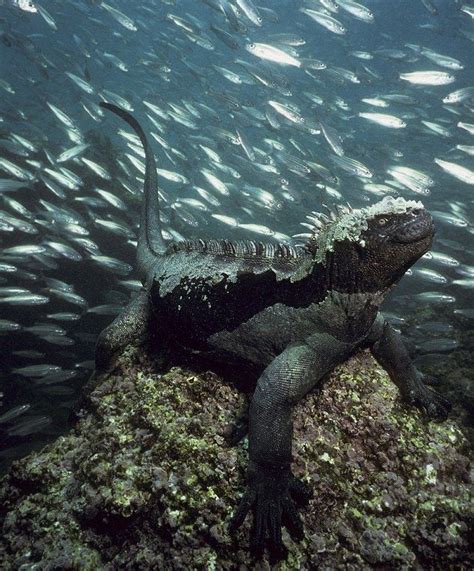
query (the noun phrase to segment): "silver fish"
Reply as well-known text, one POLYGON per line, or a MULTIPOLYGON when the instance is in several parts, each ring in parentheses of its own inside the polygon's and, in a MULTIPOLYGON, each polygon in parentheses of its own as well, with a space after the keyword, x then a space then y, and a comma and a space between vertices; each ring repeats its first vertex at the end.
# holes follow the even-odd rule
POLYGON ((248 52, 262 59, 270 61, 282 65, 287 65, 297 67, 301 67, 301 61, 280 48, 262 43, 248 43, 245 47, 248 52))

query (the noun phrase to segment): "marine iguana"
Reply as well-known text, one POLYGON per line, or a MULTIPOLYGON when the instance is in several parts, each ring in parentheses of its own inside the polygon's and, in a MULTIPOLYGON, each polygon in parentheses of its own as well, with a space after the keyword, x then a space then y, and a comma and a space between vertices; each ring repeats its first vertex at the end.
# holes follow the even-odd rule
POLYGON ((398 333, 384 319, 378 309, 386 293, 431 246, 434 231, 431 217, 420 202, 389 198, 363 209, 342 212, 333 219, 324 219, 304 246, 227 240, 185 241, 167 245, 163 239, 160 225, 156 165, 146 136, 138 121, 127 112, 109 102, 100 104, 128 122, 140 138, 145 151, 146 169, 137 256, 138 271, 145 288, 100 335, 96 347, 96 369, 101 372, 109 367, 117 354, 127 345, 143 343, 152 331, 158 330, 167 346, 237 367, 250 367, 257 381, 249 409, 249 461, 246 490, 230 523, 230 531, 235 532, 252 510, 254 517, 250 548, 261 554, 266 545, 278 559, 286 553, 280 530, 284 524, 296 541, 304 536, 297 508, 308 501, 311 492, 291 473, 292 409, 329 372, 359 349, 368 348, 399 388, 402 398, 435 419, 442 420, 447 416, 451 403, 425 385, 423 376, 413 365, 398 333))

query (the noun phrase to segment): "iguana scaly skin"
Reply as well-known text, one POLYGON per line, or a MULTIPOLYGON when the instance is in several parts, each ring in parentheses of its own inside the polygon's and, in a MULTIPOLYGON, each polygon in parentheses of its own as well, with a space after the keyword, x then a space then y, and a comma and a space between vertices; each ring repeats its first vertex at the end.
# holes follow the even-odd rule
POLYGON ((249 411, 249 464, 246 490, 230 525, 232 531, 240 527, 250 510, 255 515, 250 545, 261 553, 266 544, 275 555, 283 556, 286 551, 280 535, 283 522, 296 540, 304 535, 296 506, 308 499, 308 490, 291 474, 292 410, 301 398, 316 385, 321 378, 359 349, 368 348, 398 386, 403 398, 437 420, 445 418, 449 410, 449 402, 424 385, 422 376, 413 365, 400 337, 378 311, 385 295, 413 263, 430 248, 433 236, 432 219, 419 202, 388 198, 369 208, 342 212, 333 219, 325 219, 305 246, 298 247, 242 241, 199 240, 166 245, 161 235, 155 161, 142 128, 132 116, 112 104, 102 103, 104 107, 122 117, 139 135, 146 154, 146 172, 141 227, 138 246, 138 267, 145 289, 101 335, 97 343, 96 364, 99 370, 106 369, 120 350, 130 343, 141 344, 156 328, 170 348, 200 355, 205 359, 251 370, 257 381, 249 411))

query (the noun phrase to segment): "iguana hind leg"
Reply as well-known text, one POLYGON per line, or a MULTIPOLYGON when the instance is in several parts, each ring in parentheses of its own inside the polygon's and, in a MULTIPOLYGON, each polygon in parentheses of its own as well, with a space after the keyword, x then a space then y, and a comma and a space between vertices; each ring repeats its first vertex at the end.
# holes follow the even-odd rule
POLYGON ((98 373, 105 372, 111 369, 117 356, 128 346, 138 346, 142 344, 147 340, 148 334, 148 330, 151 314, 147 292, 145 291, 139 293, 126 307, 120 315, 108 326, 101 332, 96 343, 95 358, 96 370, 98 373))
POLYGON ((102 375, 112 371, 116 359, 127 346, 139 346, 147 340, 151 314, 147 293, 144 291, 139 293, 125 308, 117 318, 100 333, 96 344, 95 361, 96 368, 87 382, 82 388, 81 397, 71 411, 70 420, 73 424, 78 418, 80 411, 90 405, 89 397, 100 381, 102 375))

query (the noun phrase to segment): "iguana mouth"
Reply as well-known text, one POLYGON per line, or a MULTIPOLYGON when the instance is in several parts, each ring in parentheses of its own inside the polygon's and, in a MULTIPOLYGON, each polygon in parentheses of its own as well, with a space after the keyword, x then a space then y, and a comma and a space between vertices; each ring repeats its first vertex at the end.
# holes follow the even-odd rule
POLYGON ((411 212, 413 218, 404 223, 399 229, 393 239, 395 241, 401 243, 415 243, 433 237, 435 231, 431 215, 426 210, 415 210, 411 212))

